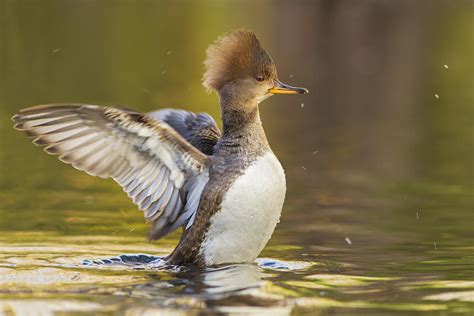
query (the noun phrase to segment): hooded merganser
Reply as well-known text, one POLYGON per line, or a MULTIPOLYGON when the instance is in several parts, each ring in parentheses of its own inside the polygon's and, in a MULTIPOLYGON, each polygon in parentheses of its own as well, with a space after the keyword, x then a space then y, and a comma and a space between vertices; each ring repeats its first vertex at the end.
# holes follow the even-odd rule
POLYGON ((273 94, 308 94, 308 89, 289 86, 278 81, 276 68, 271 58, 262 47, 253 32, 246 30, 237 30, 220 37, 208 48, 203 83, 206 88, 218 93, 222 112, 223 130, 222 134, 212 117, 204 113, 197 114, 182 110, 166 109, 144 114, 127 109, 80 104, 58 104, 42 105, 23 109, 12 118, 16 129, 24 131, 33 138, 35 144, 45 146, 46 153, 59 155, 59 159, 91 175, 114 179, 143 212, 146 220, 151 223, 150 240, 158 239, 180 227, 184 229, 179 244, 166 259, 169 264, 194 264, 200 266, 210 266, 225 263, 253 262, 269 240, 280 216, 286 190, 285 174, 281 165, 269 146, 261 123, 258 104, 273 94))

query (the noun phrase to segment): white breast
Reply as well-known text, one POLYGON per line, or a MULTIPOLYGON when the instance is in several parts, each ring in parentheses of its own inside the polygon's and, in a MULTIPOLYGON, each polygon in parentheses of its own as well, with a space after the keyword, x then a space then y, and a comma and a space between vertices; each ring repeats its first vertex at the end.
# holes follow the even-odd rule
POLYGON ((252 163, 244 174, 236 179, 224 196, 221 208, 212 218, 210 226, 200 250, 207 265, 213 265, 222 263, 253 262, 269 240, 280 217, 286 191, 286 183, 283 168, 273 153, 269 152, 252 163))

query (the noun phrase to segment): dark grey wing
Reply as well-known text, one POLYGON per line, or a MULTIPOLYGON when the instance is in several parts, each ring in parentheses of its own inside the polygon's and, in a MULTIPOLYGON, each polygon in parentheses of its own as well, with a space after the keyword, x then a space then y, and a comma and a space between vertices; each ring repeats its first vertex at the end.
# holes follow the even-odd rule
POLYGON ((57 104, 40 106, 24 109, 12 118, 16 129, 25 131, 29 136, 34 137, 34 144, 45 146, 46 153, 59 155, 59 159, 92 175, 115 180, 144 213, 145 219, 153 224, 149 238, 157 239, 180 226, 190 226, 199 203, 201 193, 208 180, 208 157, 190 144, 166 123, 157 121, 147 116, 129 110, 91 105, 73 104, 57 104))
POLYGON ((146 114, 159 121, 165 122, 173 128, 191 144, 202 152, 208 155, 212 155, 214 147, 221 137, 221 133, 214 119, 208 113, 199 113, 197 114, 189 111, 173 109, 163 109, 146 114))

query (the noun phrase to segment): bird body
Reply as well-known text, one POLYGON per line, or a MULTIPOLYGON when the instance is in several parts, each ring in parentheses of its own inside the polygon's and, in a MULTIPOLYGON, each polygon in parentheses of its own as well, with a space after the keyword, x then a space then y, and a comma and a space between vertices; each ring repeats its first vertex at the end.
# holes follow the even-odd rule
POLYGON ((229 262, 253 262, 269 240, 280 217, 286 191, 286 181, 283 169, 273 152, 268 151, 250 164, 235 180, 224 194, 219 210, 211 220, 200 249, 200 255, 204 261, 205 265, 214 265, 229 262))
POLYGON ((190 264, 209 266, 225 263, 253 262, 269 240, 280 217, 286 190, 286 182, 283 168, 270 148, 261 123, 258 104, 275 93, 307 93, 306 89, 287 86, 277 80, 275 66, 251 31, 239 30, 219 38, 208 50, 207 68, 204 77, 204 86, 218 93, 222 110, 223 132, 221 133, 212 117, 204 113, 197 114, 183 110, 165 109, 145 114, 126 109, 79 104, 57 104, 32 107, 22 110, 13 117, 16 129, 24 131, 49 153, 59 155, 59 159, 92 175, 115 180, 144 214, 145 219, 151 223, 150 240, 158 239, 180 227, 184 228, 179 244, 167 258, 168 263, 177 265, 190 264))

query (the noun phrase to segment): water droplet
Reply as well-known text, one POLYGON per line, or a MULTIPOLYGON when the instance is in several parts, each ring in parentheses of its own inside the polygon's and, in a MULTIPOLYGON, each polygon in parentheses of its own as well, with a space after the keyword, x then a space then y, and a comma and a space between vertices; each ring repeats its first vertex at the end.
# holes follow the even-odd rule
POLYGON ((345 237, 345 240, 347 244, 352 245, 352 242, 350 238, 349 237, 345 237))

